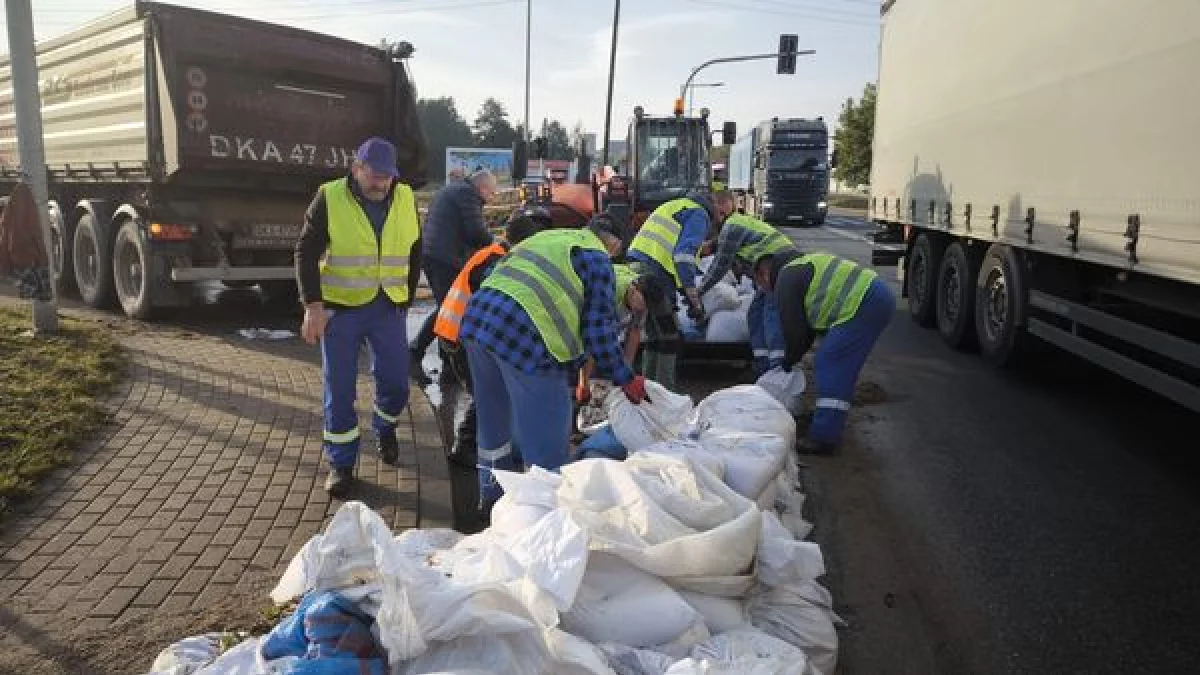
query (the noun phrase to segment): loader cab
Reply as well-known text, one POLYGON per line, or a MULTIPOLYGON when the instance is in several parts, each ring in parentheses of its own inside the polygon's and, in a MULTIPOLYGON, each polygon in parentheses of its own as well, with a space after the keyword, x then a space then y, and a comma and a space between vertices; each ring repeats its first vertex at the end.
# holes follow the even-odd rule
POLYGON ((685 117, 681 115, 666 117, 654 117, 643 114, 639 106, 630 124, 628 138, 630 161, 628 172, 631 196, 637 213, 648 212, 667 201, 681 197, 694 190, 706 190, 711 188, 712 175, 709 160, 710 138, 707 117, 685 117))

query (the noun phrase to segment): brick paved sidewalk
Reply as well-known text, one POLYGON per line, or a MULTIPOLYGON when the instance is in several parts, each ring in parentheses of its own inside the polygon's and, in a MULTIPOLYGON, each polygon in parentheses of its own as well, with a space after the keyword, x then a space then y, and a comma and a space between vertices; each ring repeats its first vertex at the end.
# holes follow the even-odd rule
MULTIPOLYGON (((108 404, 115 418, 97 438, 79 451, 73 464, 57 472, 0 527, 0 645, 21 640, 14 625, 59 636, 74 628, 97 628, 149 612, 203 608, 241 589, 261 589, 279 576, 293 555, 339 506, 322 489, 319 355, 298 339, 275 342, 197 335, 170 328, 146 327, 98 313, 72 312, 113 325, 129 355, 130 371, 108 404)), ((425 395, 417 390, 400 426, 402 467, 394 468, 379 463, 372 438, 365 437, 359 467, 360 489, 354 496, 378 511, 396 529, 451 526, 449 486, 437 424, 425 395)), ((370 387, 363 367, 357 407, 370 410, 370 387)))

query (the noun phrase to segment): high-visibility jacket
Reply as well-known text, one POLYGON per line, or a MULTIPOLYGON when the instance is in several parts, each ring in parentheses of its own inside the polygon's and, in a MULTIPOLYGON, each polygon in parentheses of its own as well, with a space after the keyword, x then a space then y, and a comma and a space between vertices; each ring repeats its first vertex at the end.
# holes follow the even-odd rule
POLYGON ((616 290, 614 298, 616 304, 619 309, 625 301, 629 286, 637 279, 638 275, 631 265, 627 263, 613 264, 616 290))
POLYGON ((393 302, 402 303, 409 300, 410 252, 420 233, 412 191, 407 185, 397 184, 394 189, 390 208, 385 221, 381 237, 377 237, 372 224, 351 191, 348 177, 322 184, 321 189, 326 200, 329 237, 328 252, 320 264, 322 299, 344 306, 361 306, 372 302, 381 288, 393 302))
POLYGON ((584 300, 584 286, 571 262, 571 251, 582 248, 608 253, 599 238, 589 230, 557 229, 541 232, 523 241, 512 249, 498 264, 481 286, 497 290, 514 299, 531 318, 550 354, 561 363, 569 363, 583 355, 582 339, 580 326, 584 300))
POLYGON ((874 270, 827 253, 811 253, 799 257, 787 264, 784 268, 808 264, 813 266, 813 275, 806 292, 804 301, 805 315, 812 329, 821 332, 847 321, 855 316, 871 284, 878 276, 874 270))
POLYGON ((767 223, 747 215, 741 214, 732 214, 726 220, 722 228, 737 227, 753 233, 735 254, 737 258, 751 266, 764 256, 795 250, 794 246, 789 238, 767 223))
POLYGON ((699 203, 687 198, 679 198, 665 203, 653 211, 630 243, 629 250, 639 252, 649 257, 670 273, 678 287, 682 287, 682 282, 676 267, 676 262, 689 262, 698 265, 698 256, 680 255, 677 259, 675 251, 683 226, 675 217, 679 212, 689 209, 704 209, 699 203))
POLYGON ((465 313, 467 304, 475 289, 471 287, 470 279, 473 272, 480 266, 486 264, 494 258, 504 256, 508 250, 507 243, 498 241, 479 250, 469 258, 453 283, 438 311, 433 330, 435 335, 452 343, 458 344, 462 319, 465 313))

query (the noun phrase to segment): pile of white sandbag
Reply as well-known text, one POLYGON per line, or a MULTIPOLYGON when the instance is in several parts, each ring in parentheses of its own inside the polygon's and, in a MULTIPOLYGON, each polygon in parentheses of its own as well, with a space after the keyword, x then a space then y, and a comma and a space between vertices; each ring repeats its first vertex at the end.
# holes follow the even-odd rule
MULTIPOLYGON (((564 466, 557 474, 534 467, 528 473, 496 472, 506 493, 493 508, 491 528, 469 537, 447 530, 411 530, 395 536, 380 517, 360 502, 344 504, 323 532, 300 549, 271 595, 277 604, 326 592, 350 600, 372 623, 371 630, 386 655, 387 675, 505 673, 525 675, 698 675, 706 673, 751 673, 765 675, 834 675, 838 643, 830 595, 816 580, 825 573, 820 548, 803 540, 810 528, 800 515, 802 503, 793 455, 796 426, 788 411, 762 388, 752 385, 718 391, 693 408, 691 400, 649 382, 650 402, 635 407, 617 390, 605 401, 614 431, 630 451, 627 460, 586 459, 564 466)), ((338 671, 339 664, 321 664, 330 670, 305 670, 303 658, 265 659, 261 645, 271 641, 253 638, 203 667, 205 675, 338 671)))
MULTIPOLYGON (((681 330, 687 340, 719 343, 744 343, 749 341, 749 331, 747 315, 754 293, 753 284, 747 276, 738 281, 732 273, 728 273, 702 296, 701 300, 708 318, 707 324, 702 328, 688 317, 686 306, 680 306, 677 316, 681 330)), ((701 278, 696 281, 700 286, 711 263, 711 257, 700 261, 701 278)))

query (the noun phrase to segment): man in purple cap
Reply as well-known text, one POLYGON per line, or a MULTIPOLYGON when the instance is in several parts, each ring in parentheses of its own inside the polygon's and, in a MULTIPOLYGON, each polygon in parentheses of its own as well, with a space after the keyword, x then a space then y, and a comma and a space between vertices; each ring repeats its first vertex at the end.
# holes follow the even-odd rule
POLYGON ((296 279, 305 308, 301 334, 311 345, 320 342, 323 362, 324 414, 323 446, 331 467, 324 487, 334 497, 345 497, 353 483, 360 438, 355 402, 358 356, 364 341, 370 353, 375 384, 374 424, 381 460, 394 465, 398 460, 397 422, 409 399, 406 317, 420 274, 421 237, 412 188, 397 181, 396 148, 383 138, 370 138, 359 147, 349 176, 322 185, 306 213, 303 230, 295 252, 296 279))

